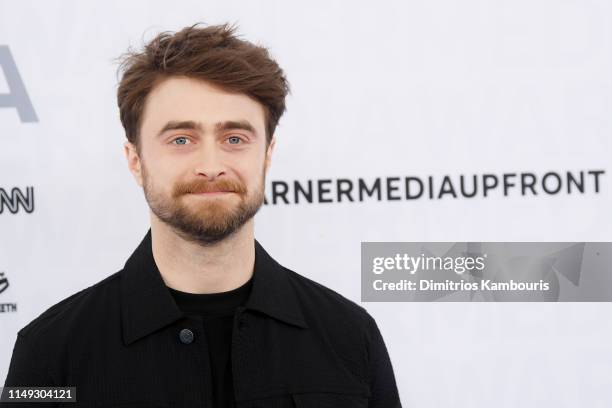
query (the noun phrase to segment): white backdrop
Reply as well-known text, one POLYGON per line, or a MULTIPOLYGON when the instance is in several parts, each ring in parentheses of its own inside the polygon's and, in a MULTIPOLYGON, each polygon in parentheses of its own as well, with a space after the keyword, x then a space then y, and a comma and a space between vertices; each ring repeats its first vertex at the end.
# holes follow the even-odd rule
MULTIPOLYGON (((611 407, 612 323, 609 303, 368 303, 360 301, 360 241, 612 241, 610 162, 612 119, 612 3, 592 0, 398 1, 311 1, 302 3, 277 1, 111 1, 101 2, 0 0, 0 46, 7 46, 39 121, 23 122, 13 107, 0 108, 0 192, 34 187, 35 211, 0 212, 0 270, 11 285, 0 296, 0 378, 3 384, 17 331, 53 304, 119 270, 148 228, 148 206, 127 168, 122 149, 124 137, 116 105, 116 65, 111 62, 130 45, 139 46, 162 30, 176 30, 199 21, 211 24, 236 21, 244 38, 267 46, 287 74, 292 87, 287 110, 277 130, 277 143, 268 182, 349 178, 433 177, 531 172, 538 174, 604 170, 597 193, 591 185, 584 193, 523 195, 516 189, 506 197, 498 190, 487 197, 402 200, 375 200, 267 205, 256 215, 256 237, 279 262, 361 304, 376 318, 390 353, 404 407, 611 407)), ((8 82, 0 70, 0 94, 9 92, 8 82)))

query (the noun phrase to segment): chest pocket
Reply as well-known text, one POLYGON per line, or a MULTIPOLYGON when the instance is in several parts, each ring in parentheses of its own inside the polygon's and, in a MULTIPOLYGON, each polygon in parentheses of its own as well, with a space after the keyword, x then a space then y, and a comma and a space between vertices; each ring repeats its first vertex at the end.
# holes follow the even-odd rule
POLYGON ((81 408, 169 408, 169 406, 164 404, 143 402, 127 403, 98 402, 80 402, 68 402, 57 405, 58 407, 81 408))
POLYGON ((99 403, 94 406, 97 408, 168 408, 168 406, 163 404, 155 403, 142 402, 138 403, 99 403))
POLYGON ((168 408, 168 406, 167 405, 151 404, 144 402, 145 403, 131 404, 112 404, 100 405, 96 405, 96 408, 151 408, 168 408))
POLYGON ((342 408, 346 407, 357 408, 367 408, 368 404, 368 401, 366 397, 359 395, 352 394, 332 393, 327 392, 325 393, 308 393, 292 394, 292 398, 296 408, 342 408))
POLYGON ((237 402, 237 408, 367 408, 368 404, 368 399, 364 396, 352 394, 325 392, 310 392, 306 393, 297 393, 256 400, 242 401, 237 402))

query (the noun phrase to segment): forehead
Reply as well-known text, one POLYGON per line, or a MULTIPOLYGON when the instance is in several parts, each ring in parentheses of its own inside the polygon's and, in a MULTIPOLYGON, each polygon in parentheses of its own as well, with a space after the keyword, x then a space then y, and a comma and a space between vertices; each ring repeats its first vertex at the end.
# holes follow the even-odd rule
POLYGON ((245 94, 231 93, 202 80, 184 77, 170 77, 157 84, 147 97, 142 119, 142 134, 157 133, 168 121, 200 121, 207 131, 212 130, 213 124, 220 121, 245 120, 249 122, 263 135, 265 131, 265 113, 263 105, 245 94))

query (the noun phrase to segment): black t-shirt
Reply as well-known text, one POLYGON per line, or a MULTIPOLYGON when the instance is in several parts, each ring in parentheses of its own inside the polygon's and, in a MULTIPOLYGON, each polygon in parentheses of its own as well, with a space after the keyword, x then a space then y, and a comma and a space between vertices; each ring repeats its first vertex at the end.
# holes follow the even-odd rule
POLYGON ((233 383, 231 365, 231 346, 233 319, 236 307, 244 304, 249 295, 253 280, 252 276, 245 284, 232 290, 224 292, 207 294, 195 294, 179 291, 169 287, 168 288, 179 308, 187 315, 200 315, 203 319, 204 331, 206 336, 211 367, 213 388, 212 393, 214 407, 224 408, 229 407, 235 407, 233 391, 233 383))

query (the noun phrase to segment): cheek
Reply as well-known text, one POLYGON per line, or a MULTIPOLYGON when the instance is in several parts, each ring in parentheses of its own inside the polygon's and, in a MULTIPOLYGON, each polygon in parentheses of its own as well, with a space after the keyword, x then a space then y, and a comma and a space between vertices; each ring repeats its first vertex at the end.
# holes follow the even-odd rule
POLYGON ((257 171, 250 175, 249 179, 249 183, 250 193, 253 194, 254 192, 263 188, 264 178, 264 174, 263 169, 261 169, 257 171))
POLYGON ((146 183, 152 188, 159 192, 166 194, 171 194, 177 181, 180 180, 179 176, 175 174, 174 170, 157 162, 155 168, 147 167, 147 178, 146 183))
POLYGON ((154 163, 152 171, 156 174, 157 178, 166 182, 177 179, 181 171, 180 166, 182 162, 171 158, 164 155, 158 155, 153 159, 154 163))

